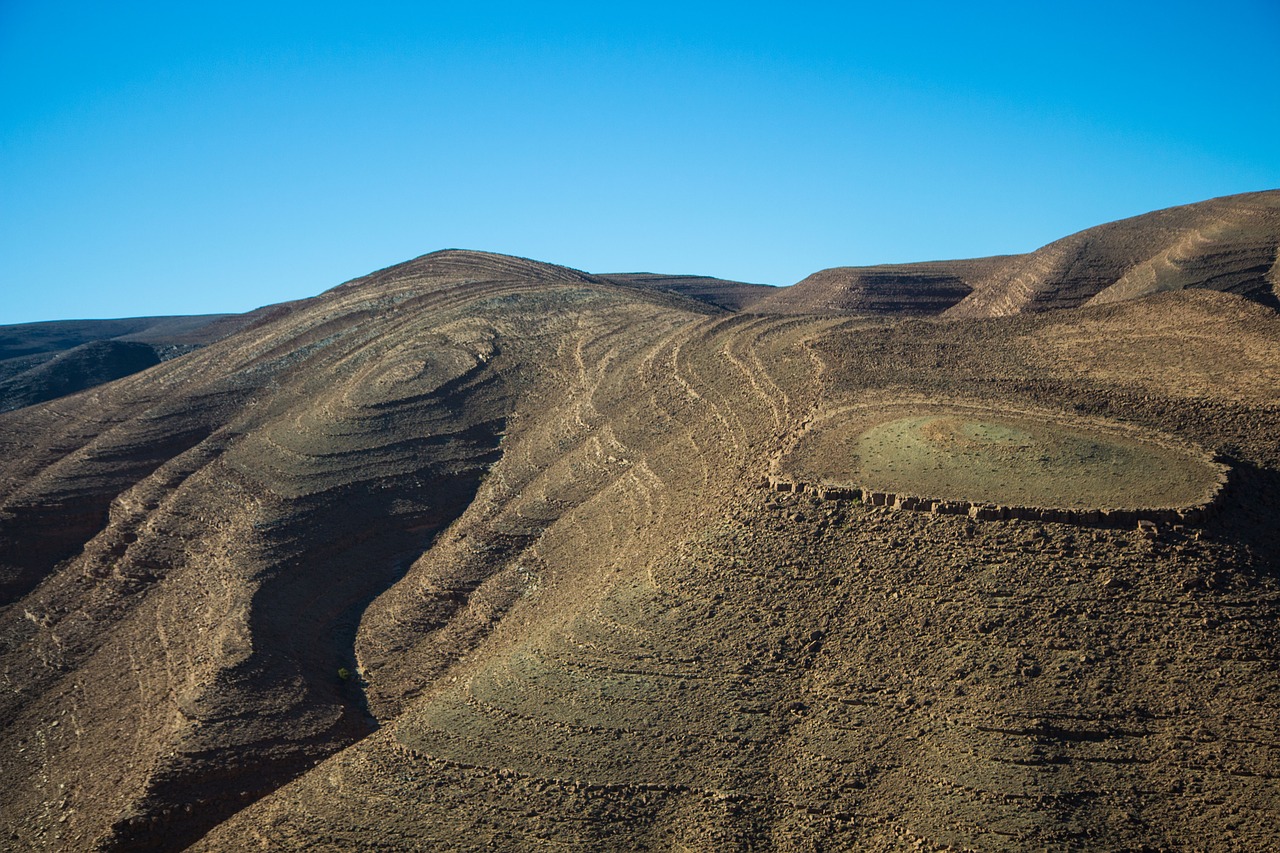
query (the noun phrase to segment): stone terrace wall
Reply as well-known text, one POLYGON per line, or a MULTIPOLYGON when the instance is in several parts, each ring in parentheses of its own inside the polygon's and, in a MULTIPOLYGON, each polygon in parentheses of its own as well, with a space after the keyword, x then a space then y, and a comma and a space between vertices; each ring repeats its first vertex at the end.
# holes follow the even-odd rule
POLYGON ((1216 459, 1220 467, 1217 479, 1205 501, 1199 505, 1175 508, 1120 508, 1070 509, 1046 507, 1009 506, 986 503, 923 497, 866 489, 854 486, 800 482, 788 477, 772 474, 767 477, 770 490, 786 493, 810 493, 822 500, 860 500, 868 505, 943 515, 963 515, 973 519, 987 521, 1010 520, 1029 520, 1073 524, 1081 526, 1114 528, 1166 524, 1201 524, 1221 506, 1229 481, 1229 468, 1216 459))

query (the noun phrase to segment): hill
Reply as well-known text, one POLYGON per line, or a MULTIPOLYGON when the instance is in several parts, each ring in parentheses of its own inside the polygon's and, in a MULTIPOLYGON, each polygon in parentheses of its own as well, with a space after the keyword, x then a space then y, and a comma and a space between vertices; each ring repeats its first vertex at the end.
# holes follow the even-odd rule
POLYGON ((953 319, 849 313, 765 313, 754 286, 639 274, 600 276, 520 258, 453 250, 423 256, 257 316, 220 340, 93 389, 0 415, 0 812, 5 843, 13 850, 442 849, 921 849, 1275 847, 1280 806, 1280 635, 1280 446, 1280 315, 1252 290, 1178 289, 1110 303, 1071 295, 1068 309, 953 319), (884 435, 939 488, 936 464, 971 475, 963 514, 924 495, 816 488, 857 471, 891 481, 902 472, 861 464, 884 435), (1084 453, 1073 473, 1036 492, 999 478, 1053 470, 1084 453), (1018 516, 1016 502, 1042 499, 1071 513, 1018 516), (1168 499, 1182 515, 1134 516, 1168 499), (780 478, 794 461, 814 487, 780 478))
POLYGON ((715 307, 733 311, 747 310, 776 292, 777 288, 767 285, 737 282, 702 276, 682 275, 668 275, 647 273, 602 274, 603 279, 617 283, 648 287, 680 294, 704 302, 715 307))
POLYGON ((1092 228, 1057 241, 1026 255, 864 267, 839 267, 821 271, 750 306, 763 313, 832 313, 901 315, 941 315, 956 318, 990 317, 1107 303, 1145 297, 1160 292, 1190 288, 1234 293, 1277 309, 1280 304, 1280 190, 1231 196, 1164 210, 1092 228))
POLYGON ((161 362, 154 347, 143 343, 112 340, 95 340, 60 352, 0 382, 0 410, 18 408, 57 398, 135 373, 161 362))
POLYGON ((999 257, 969 260, 946 261, 864 267, 841 267, 822 270, 789 287, 780 289, 752 307, 764 313, 820 314, 825 313, 874 314, 902 316, 940 314, 965 299, 977 285, 1010 259, 999 257))
POLYGON ((1231 196, 1159 211, 1086 230, 1050 244, 1003 267, 975 285, 974 291, 948 313, 956 317, 993 316, 1120 301, 1172 290, 1202 288, 1237 294, 1280 309, 1280 190, 1231 196))
POLYGON ((115 320, 86 320, 56 321, 0 326, 0 413, 74 393, 122 377, 183 354, 232 333, 256 321, 258 311, 242 315, 217 315, 131 318, 115 320))

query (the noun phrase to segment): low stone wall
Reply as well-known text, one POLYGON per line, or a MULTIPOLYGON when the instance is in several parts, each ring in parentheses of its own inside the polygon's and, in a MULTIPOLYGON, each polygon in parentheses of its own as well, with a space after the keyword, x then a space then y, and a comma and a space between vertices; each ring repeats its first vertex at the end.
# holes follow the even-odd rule
POLYGON ((866 489, 855 486, 800 482, 786 476, 768 475, 768 486, 774 491, 785 493, 809 493, 821 500, 858 500, 870 506, 943 515, 960 515, 983 521, 1020 520, 1063 523, 1089 527, 1115 528, 1181 524, 1200 525, 1221 506, 1229 481, 1227 468, 1223 466, 1210 496, 1204 503, 1196 506, 1173 508, 1123 508, 1069 509, 1045 507, 1010 506, 922 497, 866 489))

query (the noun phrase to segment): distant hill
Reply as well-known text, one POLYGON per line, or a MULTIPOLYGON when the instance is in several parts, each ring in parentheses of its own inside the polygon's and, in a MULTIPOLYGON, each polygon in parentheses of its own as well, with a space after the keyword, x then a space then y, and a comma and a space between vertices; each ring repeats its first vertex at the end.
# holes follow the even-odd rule
POLYGON ((762 313, 863 313, 911 316, 939 314, 962 301, 972 292, 975 284, 990 276, 993 271, 1009 261, 1006 257, 860 267, 839 267, 822 270, 789 287, 779 289, 754 303, 750 309, 762 313))
POLYGON ((95 320, 61 320, 0 326, 0 365, 20 357, 46 355, 70 349, 88 342, 117 339, 162 344, 207 343, 210 338, 209 327, 236 315, 214 315, 159 317, 95 320))
POLYGON ((22 329, 4 339, 27 393, 88 389, 0 414, 0 848, 17 851, 464 850, 1077 850, 1280 850, 1280 314, 1274 307, 1273 193, 1107 225, 1028 256, 826 272, 783 292, 696 276, 598 275, 534 260, 460 249, 432 252, 299 300, 231 318, 22 329))
MULTIPOLYGON (((1026 313, 1141 298, 1160 292, 1192 288, 1233 293, 1280 310, 1280 190, 1225 197, 1160 211, 1088 229, 1023 255, 823 269, 786 288, 699 276, 646 273, 592 274, 558 267, 585 282, 641 288, 688 299, 716 310, 765 314, 821 314, 971 318, 1026 313)), ((100 347, 57 367, 61 380, 46 371, 25 375, 60 353, 92 341, 116 340, 150 345, 162 361, 290 311, 297 303, 284 303, 245 314, 49 322, 0 327, 0 412, 47 400, 125 375, 121 370, 141 368, 142 360, 97 359, 108 351, 100 347)), ((452 263, 461 274, 475 274, 475 264, 497 278, 528 278, 541 265, 531 260, 451 249, 391 267, 356 280, 362 286, 417 275, 429 267, 434 274, 452 263)))
POLYGON ((62 320, 0 326, 0 413, 50 400, 120 378, 189 352, 287 309, 287 303, 242 314, 227 314, 92 320, 62 320))
POLYGON ((1163 291, 1197 288, 1237 294, 1273 308, 1280 308, 1280 255, 1280 190, 1230 196, 1162 210, 1089 229, 1054 242, 1030 254, 1016 257, 974 283, 973 292, 947 312, 950 317, 999 316, 1136 299, 1163 291))
POLYGON ((766 313, 824 313, 966 317, 1002 316, 1141 298, 1158 292, 1194 288, 1234 293, 1273 308, 1280 308, 1280 255, 1280 190, 1225 197, 1165 210, 1099 226, 1069 236, 1028 254, 977 259, 825 269, 753 303, 750 310, 766 313))
POLYGON ((145 343, 117 340, 96 340, 51 354, 51 358, 0 382, 0 412, 54 399, 123 377, 160 363, 155 347, 145 343))
POLYGON ((648 273, 616 273, 599 275, 603 280, 670 291, 731 311, 750 310, 777 292, 778 288, 773 286, 732 281, 710 277, 689 275, 668 275, 648 273))

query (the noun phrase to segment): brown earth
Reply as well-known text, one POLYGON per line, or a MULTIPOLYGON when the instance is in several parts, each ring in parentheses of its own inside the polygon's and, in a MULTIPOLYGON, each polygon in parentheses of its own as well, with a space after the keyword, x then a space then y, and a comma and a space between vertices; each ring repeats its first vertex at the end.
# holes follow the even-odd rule
POLYGON ((851 313, 889 315, 938 315, 959 318, 990 317, 1124 301, 1163 292, 1193 288, 1234 293, 1276 309, 1280 302, 1280 190, 1224 197, 1160 211, 1092 228, 1054 242, 1026 255, 865 267, 841 267, 820 271, 751 307, 769 313, 851 313))
MULTIPOLYGON (((247 327, 260 318, 261 312, 238 315, 211 315, 176 317, 153 317, 106 320, 53 321, 0 326, 0 413, 64 396, 135 373, 164 360, 172 359, 247 327)), ((261 311, 271 312, 279 308, 274 306, 261 311)))
POLYGON ((0 845, 16 850, 694 849, 1270 849, 1280 843, 1280 629, 1280 443, 1280 315, 1237 293, 1185 290, 1067 310, 958 320, 767 314, 732 283, 723 298, 628 276, 603 277, 504 256, 455 251, 431 254, 270 312, 227 338, 120 380, 0 416, 0 724, 0 845), (768 491, 768 463, 828 410, 903 402, 986 406, 1104 422, 1229 457, 1234 479, 1221 510, 1200 529, 1119 530, 906 513, 768 491))
POLYGON ((965 299, 975 287, 1012 259, 1005 257, 860 267, 839 267, 819 271, 790 287, 778 290, 752 307, 765 313, 790 314, 838 313, 856 313, 919 316, 940 314, 965 299))

